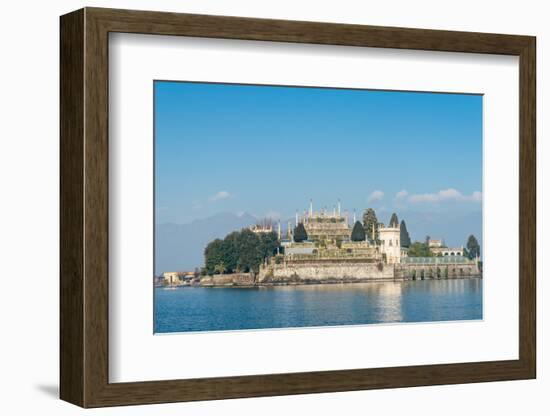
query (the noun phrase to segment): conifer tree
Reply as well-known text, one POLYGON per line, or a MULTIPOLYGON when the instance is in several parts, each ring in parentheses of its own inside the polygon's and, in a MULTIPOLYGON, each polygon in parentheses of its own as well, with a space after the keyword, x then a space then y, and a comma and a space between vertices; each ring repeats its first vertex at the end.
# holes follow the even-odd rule
POLYGON ((365 232, 367 240, 372 244, 374 243, 378 244, 380 243, 379 238, 378 226, 379 224, 374 209, 368 208, 363 215, 363 225, 365 232), (374 229, 374 239, 373 236, 373 227, 374 229))
POLYGON ((365 241, 366 236, 365 231, 361 222, 357 221, 356 221, 352 230, 351 236, 351 240, 354 241, 365 241))
POLYGON ((303 223, 300 222, 294 229, 294 241, 297 242, 302 242, 307 240, 308 238, 307 233, 303 224, 303 223))
POLYGON ((395 228, 399 226, 399 221, 396 213, 393 213, 390 219, 389 223, 389 227, 395 228))
POLYGON ((400 226, 400 239, 401 247, 405 247, 406 248, 410 247, 411 243, 410 237, 404 220, 402 220, 400 226))
POLYGON ((466 246, 467 250, 468 256, 470 259, 474 259, 476 256, 480 257, 480 246, 475 236, 471 235, 468 238, 466 246))

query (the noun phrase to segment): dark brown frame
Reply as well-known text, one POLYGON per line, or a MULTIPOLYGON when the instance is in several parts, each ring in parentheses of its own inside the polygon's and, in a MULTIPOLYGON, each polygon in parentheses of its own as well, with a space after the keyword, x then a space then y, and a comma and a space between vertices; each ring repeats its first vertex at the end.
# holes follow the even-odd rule
POLYGON ((85 407, 89 407, 313 393, 536 378, 536 145, 535 141, 536 111, 536 38, 525 36, 445 31, 246 18, 91 8, 85 8, 63 16, 60 20, 61 37, 60 42, 61 89, 60 94, 61 165, 60 320, 60 395, 63 400, 85 407), (280 374, 126 383, 109 383, 108 374, 108 38, 109 32, 118 32, 303 43, 511 55, 519 56, 520 67, 519 140, 520 162, 520 186, 519 349, 519 360, 280 374))

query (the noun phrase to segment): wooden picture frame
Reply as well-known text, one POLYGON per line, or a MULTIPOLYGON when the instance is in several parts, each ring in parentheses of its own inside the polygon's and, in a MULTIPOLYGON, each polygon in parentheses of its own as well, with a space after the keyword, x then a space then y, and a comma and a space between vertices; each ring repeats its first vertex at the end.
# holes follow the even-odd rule
POLYGON ((93 407, 327 392, 525 379, 536 378, 536 193, 535 92, 536 42, 534 37, 523 36, 307 22, 91 8, 86 8, 61 16, 60 62, 61 70, 60 112, 61 158, 60 329, 60 395, 62 399, 83 407, 93 407), (110 32, 287 42, 491 54, 519 56, 520 172, 519 335, 519 360, 347 370, 127 383, 110 383, 108 377, 108 171, 108 36, 110 32))

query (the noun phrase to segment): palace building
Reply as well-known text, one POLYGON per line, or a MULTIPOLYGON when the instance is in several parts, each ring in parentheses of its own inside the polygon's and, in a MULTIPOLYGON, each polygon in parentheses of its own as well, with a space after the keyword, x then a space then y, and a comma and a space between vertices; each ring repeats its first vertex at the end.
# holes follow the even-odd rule
MULTIPOLYGON (((333 261, 339 260, 346 261, 351 259, 355 261, 359 259, 370 262, 389 263, 399 263, 401 257, 406 255, 406 249, 402 249, 400 245, 400 227, 386 227, 382 224, 378 224, 378 232, 381 244, 369 243, 368 239, 361 241, 351 241, 351 235, 353 226, 357 220, 357 216, 354 211, 352 219, 346 210, 343 214, 339 200, 330 212, 326 207, 318 211, 313 211, 313 202, 310 201, 309 209, 301 215, 296 211, 294 226, 303 225, 307 234, 307 240, 300 242, 294 241, 293 228, 291 224, 287 224, 287 231, 284 237, 282 235, 280 222, 278 226, 278 234, 284 249, 284 255, 287 260, 294 259, 309 260, 314 259, 318 260, 329 259, 333 261)), ((367 231, 374 235, 374 230, 367 231)))
MULTIPOLYGON (((463 256, 463 249, 450 249, 444 246, 443 240, 430 240, 428 246, 435 256, 426 258, 408 257, 408 248, 402 247, 400 222, 395 221, 387 226, 381 222, 364 231, 365 240, 353 241, 352 231, 357 219, 355 211, 351 218, 347 211, 342 212, 340 201, 330 211, 326 208, 314 212, 312 200, 308 210, 304 210, 302 216, 297 209, 294 221, 288 223, 284 236, 279 222, 277 228, 277 232, 282 250, 265 262, 260 268, 258 283, 275 283, 284 284, 304 282, 356 282, 378 280, 410 279, 445 276, 450 278, 480 275, 477 260, 469 260, 463 256), (294 234, 300 225, 304 227, 306 235, 296 239, 294 234)), ((253 232, 266 232, 274 227, 256 227, 253 232)))
POLYGON ((350 239, 351 230, 348 221, 347 215, 341 215, 341 210, 340 201, 338 201, 338 205, 334 207, 333 211, 329 212, 325 209, 323 209, 319 212, 313 212, 313 204, 311 200, 309 210, 302 218, 301 221, 304 225, 308 236, 308 240, 313 242, 322 241, 346 241, 350 239))

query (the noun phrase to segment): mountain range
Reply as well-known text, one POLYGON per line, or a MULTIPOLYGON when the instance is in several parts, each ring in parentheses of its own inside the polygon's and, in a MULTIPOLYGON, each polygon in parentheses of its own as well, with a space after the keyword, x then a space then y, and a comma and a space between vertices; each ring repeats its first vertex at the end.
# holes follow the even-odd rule
POLYGON ((239 215, 227 212, 223 212, 203 219, 198 219, 186 224, 165 223, 157 225, 155 231, 155 275, 168 271, 192 271, 196 267, 202 267, 204 260, 204 249, 209 242, 217 238, 223 238, 232 231, 253 225, 257 222, 257 218, 247 213, 239 215))

